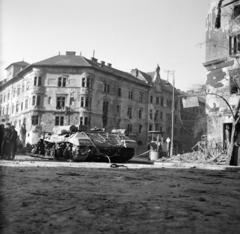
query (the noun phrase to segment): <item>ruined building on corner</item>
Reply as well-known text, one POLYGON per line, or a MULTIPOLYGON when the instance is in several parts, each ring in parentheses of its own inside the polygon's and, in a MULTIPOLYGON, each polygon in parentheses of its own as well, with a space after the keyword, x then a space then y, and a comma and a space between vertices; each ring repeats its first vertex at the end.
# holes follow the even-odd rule
POLYGON ((214 145, 219 144, 224 147, 228 144, 233 120, 231 109, 235 111, 239 101, 240 87, 240 6, 240 1, 224 0, 226 1, 217 1, 213 2, 208 15, 206 27, 207 27, 206 34, 206 61, 204 65, 207 70, 207 80, 206 85, 207 93, 209 93, 206 98, 207 126, 207 131, 209 144, 214 145), (223 98, 225 98, 227 102, 225 102, 223 98))

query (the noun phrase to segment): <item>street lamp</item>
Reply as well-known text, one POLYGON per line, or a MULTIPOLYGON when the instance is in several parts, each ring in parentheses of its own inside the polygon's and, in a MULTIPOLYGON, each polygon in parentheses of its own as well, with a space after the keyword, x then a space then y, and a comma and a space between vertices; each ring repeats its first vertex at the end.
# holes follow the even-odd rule
POLYGON ((172 71, 173 79, 172 83, 173 87, 172 94, 172 114, 171 118, 172 116, 171 123, 171 141, 170 156, 171 157, 173 156, 174 140, 174 121, 175 105, 175 71, 172 71))

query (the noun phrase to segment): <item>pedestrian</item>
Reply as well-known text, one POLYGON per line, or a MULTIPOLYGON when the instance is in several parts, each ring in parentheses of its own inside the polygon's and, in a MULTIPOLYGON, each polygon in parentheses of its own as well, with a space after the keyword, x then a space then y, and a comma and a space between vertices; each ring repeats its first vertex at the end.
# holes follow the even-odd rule
POLYGON ((4 134, 4 124, 1 124, 0 127, 0 158, 1 160, 3 155, 1 154, 3 153, 2 150, 2 145, 4 134))
POLYGON ((17 131, 16 131, 14 126, 12 124, 11 129, 11 160, 14 160, 17 149, 17 140, 18 136, 17 131))
POLYGON ((11 125, 8 123, 7 123, 4 130, 4 135, 2 143, 2 151, 3 159, 8 159, 6 160, 10 159, 11 151, 11 125))

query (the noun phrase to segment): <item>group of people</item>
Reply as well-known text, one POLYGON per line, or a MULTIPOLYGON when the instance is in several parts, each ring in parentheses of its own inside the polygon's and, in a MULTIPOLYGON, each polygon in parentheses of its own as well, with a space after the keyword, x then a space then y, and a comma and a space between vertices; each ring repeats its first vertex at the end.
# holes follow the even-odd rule
POLYGON ((15 157, 16 152, 17 148, 17 140, 18 136, 17 131, 16 131, 14 126, 13 126, 9 123, 5 124, 1 124, 0 127, 0 159, 11 160, 13 160, 15 157))

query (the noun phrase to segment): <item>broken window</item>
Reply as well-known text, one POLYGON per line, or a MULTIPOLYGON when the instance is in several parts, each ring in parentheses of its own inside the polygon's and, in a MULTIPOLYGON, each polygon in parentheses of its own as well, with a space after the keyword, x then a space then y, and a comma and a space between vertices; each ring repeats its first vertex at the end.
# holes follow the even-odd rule
POLYGON ((235 18, 239 16, 240 14, 240 5, 236 5, 235 7, 234 5, 233 14, 233 18, 235 18))
POLYGON ((229 52, 230 56, 233 55, 235 55, 240 54, 240 34, 236 35, 229 36, 229 52))

